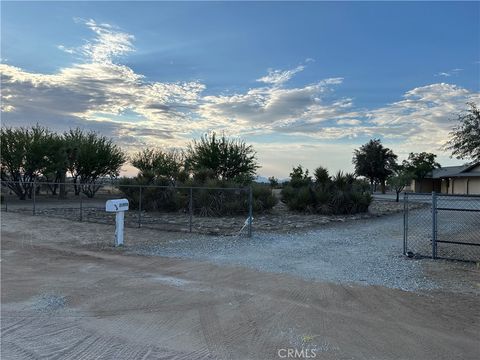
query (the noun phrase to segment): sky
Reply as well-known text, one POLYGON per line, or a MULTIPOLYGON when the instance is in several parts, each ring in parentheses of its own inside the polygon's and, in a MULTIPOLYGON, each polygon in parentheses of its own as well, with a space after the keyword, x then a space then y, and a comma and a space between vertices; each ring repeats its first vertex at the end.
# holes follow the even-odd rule
MULTIPOLYGON (((11 2, 1 1, 1 126, 29 126, 38 123, 56 131, 64 131, 78 126, 110 137, 130 154, 146 147, 179 148, 205 133, 212 131, 243 139, 255 148, 261 167, 258 174, 286 178, 293 167, 299 164, 311 169, 322 165, 332 171, 352 171, 352 151, 373 138, 379 138, 404 160, 410 152, 428 151, 436 153, 442 166, 462 164, 441 149, 467 102, 480 103, 480 2, 470 2, 127 2, 11 2)), ((125 172, 132 175, 133 169, 127 166, 125 172)))

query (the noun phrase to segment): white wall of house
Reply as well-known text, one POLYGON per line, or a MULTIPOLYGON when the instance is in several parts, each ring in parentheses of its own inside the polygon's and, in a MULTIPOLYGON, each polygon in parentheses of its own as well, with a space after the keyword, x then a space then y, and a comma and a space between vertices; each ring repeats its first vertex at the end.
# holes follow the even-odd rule
MULTIPOLYGON (((440 188, 438 188, 438 183, 435 187, 436 191, 440 190, 441 193, 452 194, 471 194, 480 195, 480 177, 474 176, 470 177, 462 177, 446 179, 442 179, 441 182, 440 188)), ((427 193, 432 192, 434 188, 432 179, 424 179, 421 185, 421 193, 427 193)), ((415 192, 420 192, 420 181, 416 180, 412 180, 411 184, 404 190, 415 192)), ((480 171, 480 165, 478 165, 470 170, 464 175, 468 176, 468 173, 474 173, 476 176, 480 171)))
POLYGON ((470 177, 468 186, 469 194, 473 194, 480 195, 480 178, 471 178, 470 177))
POLYGON ((452 179, 453 185, 453 194, 467 194, 467 179, 465 178, 454 178, 456 179, 452 179))
POLYGON ((472 177, 470 178, 462 178, 450 179, 450 183, 451 185, 447 192, 450 194, 469 194, 480 195, 480 178, 476 177, 472 177))

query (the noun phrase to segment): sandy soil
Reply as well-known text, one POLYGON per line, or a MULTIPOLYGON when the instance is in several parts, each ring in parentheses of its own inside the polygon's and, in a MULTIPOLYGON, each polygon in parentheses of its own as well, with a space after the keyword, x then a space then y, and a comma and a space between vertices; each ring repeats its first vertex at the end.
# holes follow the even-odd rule
MULTIPOLYGON (((198 261, 128 255, 124 251, 95 245, 108 243, 114 228, 108 225, 80 223, 14 214, 2 214, 1 296, 2 306, 2 359, 88 359, 92 358, 133 359, 279 359, 279 350, 288 348, 307 349, 319 359, 477 359, 480 352, 480 306, 477 295, 471 293, 435 292, 415 293, 375 286, 364 287, 305 281, 292 276, 260 272, 240 267, 220 266, 198 261)), ((180 235, 142 229, 127 229, 127 236, 157 237, 159 242, 180 235)))

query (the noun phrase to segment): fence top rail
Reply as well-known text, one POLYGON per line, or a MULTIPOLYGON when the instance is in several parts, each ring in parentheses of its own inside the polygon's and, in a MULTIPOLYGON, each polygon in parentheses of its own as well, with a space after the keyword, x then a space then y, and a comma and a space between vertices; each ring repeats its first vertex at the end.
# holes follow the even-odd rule
MULTIPOLYGON (((480 194, 450 194, 440 193, 436 192, 435 195, 437 196, 454 198, 458 197, 469 198, 479 198, 480 200, 480 194)), ((406 196, 426 197, 430 197, 432 196, 432 192, 428 193, 406 192, 403 194, 406 196)))
POLYGON ((457 197, 468 198, 476 198, 480 199, 480 194, 447 194, 437 193, 437 196, 445 197, 449 197, 453 198, 457 197))
POLYGON ((60 182, 33 181, 8 181, 2 180, 0 185, 6 186, 9 184, 17 184, 56 185, 80 186, 84 185, 93 186, 108 186, 123 187, 162 188, 185 189, 192 189, 215 190, 239 190, 244 191, 248 190, 251 186, 239 187, 213 187, 191 186, 162 185, 133 184, 119 184, 114 182, 94 183, 88 183, 60 182))

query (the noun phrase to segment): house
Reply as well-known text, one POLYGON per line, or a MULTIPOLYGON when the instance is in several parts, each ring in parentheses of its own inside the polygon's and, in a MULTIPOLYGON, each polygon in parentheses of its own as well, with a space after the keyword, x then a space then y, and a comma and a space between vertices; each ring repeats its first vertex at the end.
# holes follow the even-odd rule
POLYGON ((439 169, 434 169, 423 181, 413 180, 409 190, 415 192, 420 192, 425 193, 434 191, 436 192, 448 194, 473 194, 480 195, 480 162, 468 165, 443 167, 439 169))

